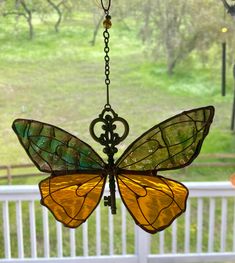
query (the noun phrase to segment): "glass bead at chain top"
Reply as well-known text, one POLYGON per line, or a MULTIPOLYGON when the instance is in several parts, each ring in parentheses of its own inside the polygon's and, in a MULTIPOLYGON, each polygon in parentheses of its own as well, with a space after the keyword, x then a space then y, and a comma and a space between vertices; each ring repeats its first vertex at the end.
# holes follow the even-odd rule
POLYGON ((109 29, 111 28, 112 24, 111 20, 109 19, 105 19, 103 22, 103 24, 104 28, 109 29))

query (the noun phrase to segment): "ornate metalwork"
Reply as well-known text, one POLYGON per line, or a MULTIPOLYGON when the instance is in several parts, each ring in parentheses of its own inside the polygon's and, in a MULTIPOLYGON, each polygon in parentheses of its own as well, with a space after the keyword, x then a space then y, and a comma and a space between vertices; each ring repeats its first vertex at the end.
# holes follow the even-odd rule
POLYGON ((105 146, 103 150, 104 153, 107 154, 110 160, 112 159, 114 154, 117 153, 118 150, 116 146, 121 142, 128 136, 129 130, 129 126, 126 120, 118 116, 112 108, 106 107, 105 107, 101 114, 100 113, 99 117, 92 121, 90 125, 90 133, 93 139, 98 142, 102 145, 105 146), (96 124, 97 126, 99 122, 101 125, 101 127, 104 132, 99 135, 96 134, 95 130, 96 124), (123 134, 119 135, 116 131, 118 123, 122 125, 124 129, 123 134))
POLYGON ((129 132, 129 126, 126 120, 118 116, 115 112, 111 107, 106 105, 99 117, 92 121, 90 125, 90 133, 93 139, 99 143, 104 146, 103 152, 108 155, 108 163, 107 167, 109 178, 110 196, 104 196, 104 202, 105 206, 110 206, 111 208, 112 214, 116 214, 115 181, 114 176, 115 178, 115 172, 113 168, 114 166, 114 154, 118 152, 117 145, 121 142, 128 136, 129 132), (104 132, 98 135, 95 131, 96 127, 100 124, 101 128, 104 132), (116 131, 118 125, 121 125, 123 129, 123 132, 120 136, 116 131))

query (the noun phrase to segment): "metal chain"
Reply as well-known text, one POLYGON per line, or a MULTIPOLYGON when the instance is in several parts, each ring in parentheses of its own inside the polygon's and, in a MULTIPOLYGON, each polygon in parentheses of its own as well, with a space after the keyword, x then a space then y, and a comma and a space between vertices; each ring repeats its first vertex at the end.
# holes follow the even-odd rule
POLYGON ((110 107, 109 92, 109 88, 110 82, 111 82, 109 77, 110 73, 110 66, 109 47, 109 40, 110 36, 107 28, 106 28, 103 33, 104 39, 104 43, 105 45, 104 50, 105 54, 104 58, 105 64, 105 80, 107 95, 107 105, 106 103, 105 107, 110 107))
POLYGON ((109 27, 110 29, 112 25, 111 21, 111 17, 109 14, 109 10, 111 6, 111 0, 108 0, 107 7, 105 7, 104 2, 104 0, 101 0, 101 5, 104 11, 105 15, 105 20, 103 21, 103 25, 105 29, 103 33, 104 41, 104 49, 105 57, 104 55, 105 66, 104 70, 105 76, 105 81, 107 97, 107 102, 105 106, 105 108, 111 108, 109 96, 109 92, 110 78, 109 79, 110 73, 110 63, 109 50, 110 52, 109 43, 110 35, 108 31, 109 27))

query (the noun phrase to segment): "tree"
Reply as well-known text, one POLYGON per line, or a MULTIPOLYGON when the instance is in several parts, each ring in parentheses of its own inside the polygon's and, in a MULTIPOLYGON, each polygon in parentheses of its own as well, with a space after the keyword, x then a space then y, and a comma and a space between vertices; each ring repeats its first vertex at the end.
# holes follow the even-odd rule
POLYGON ((91 41, 91 45, 94 46, 96 42, 96 38, 100 27, 102 23, 104 20, 104 16, 103 14, 99 15, 99 17, 97 20, 95 13, 93 14, 95 26, 93 33, 93 37, 91 41))
POLYGON ((206 50, 216 42, 218 42, 221 27, 222 23, 223 5, 216 5, 213 0, 203 1, 205 0, 163 0, 149 0, 142 3, 140 10, 142 10, 142 14, 137 17, 141 24, 140 31, 140 36, 143 42, 155 42, 154 49, 159 49, 163 52, 166 59, 167 71, 169 75, 173 74, 176 65, 186 58, 192 51, 196 51, 200 52, 206 50), (142 18, 140 22, 140 17, 142 18))
POLYGON ((152 15, 155 26, 157 27, 159 31, 157 43, 158 43, 164 46, 166 54, 167 66, 167 71, 169 75, 173 74, 174 69, 177 63, 178 63, 185 58, 195 49, 197 44, 199 40, 203 36, 199 35, 202 33, 199 29, 197 24, 198 20, 193 13, 194 11, 199 16, 201 10, 200 9, 201 0, 198 0, 197 3, 192 6, 192 1, 186 0, 167 0, 163 1, 157 0, 156 3, 156 7, 157 13, 152 15))
POLYGON ((56 34, 57 33, 59 32, 59 27, 62 21, 63 12, 64 10, 64 6, 67 10, 66 2, 67 4, 68 0, 52 1, 54 0, 47 0, 48 4, 55 10, 58 16, 58 18, 54 26, 56 34))
POLYGON ((2 4, 5 4, 3 11, 3 16, 6 16, 13 15, 17 17, 24 17, 28 25, 29 31, 29 38, 32 39, 34 35, 34 29, 32 21, 33 15, 33 4, 28 1, 24 0, 16 0, 14 1, 6 1, 2 4))

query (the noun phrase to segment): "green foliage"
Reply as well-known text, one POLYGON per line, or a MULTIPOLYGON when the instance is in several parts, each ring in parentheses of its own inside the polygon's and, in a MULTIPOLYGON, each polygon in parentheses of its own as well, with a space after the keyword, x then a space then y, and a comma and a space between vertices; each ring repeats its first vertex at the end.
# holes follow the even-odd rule
MULTIPOLYGON (((224 8, 222 3, 215 4, 213 0, 206 1, 202 0, 167 0, 163 1, 157 0, 152 0, 144 1, 136 0, 128 1, 120 0, 113 4, 111 12, 114 18, 121 26, 131 34, 134 32, 142 42, 148 46, 148 51, 151 51, 155 59, 163 59, 166 64, 168 75, 174 74, 176 66, 183 60, 187 59, 192 52, 196 52, 196 56, 200 58, 203 63, 207 64, 213 51, 207 52, 212 49, 215 43, 219 44, 224 41, 228 42, 229 48, 234 46, 234 24, 232 19, 229 14, 224 20, 223 12, 224 8), (221 30, 224 26, 228 29, 225 34, 221 30)), ((54 28, 55 32, 59 32, 61 27, 66 25, 66 22, 76 19, 78 12, 82 17, 85 11, 94 16, 87 18, 85 26, 89 27, 90 21, 94 21, 94 37, 96 37, 96 30, 100 25, 100 18, 103 14, 99 2, 95 9, 93 2, 69 0, 42 0, 38 1, 32 0, 10 0, 0 2, 0 12, 6 20, 9 15, 14 16, 13 28, 14 32, 21 30, 23 22, 28 26, 28 33, 31 40, 38 32, 38 24, 43 23, 50 29, 54 28)), ((230 48, 228 58, 229 62, 233 64, 232 57, 233 49, 230 48)), ((214 58, 219 59, 218 54, 215 54, 214 58)), ((91 41, 95 44, 95 38, 91 41)))

